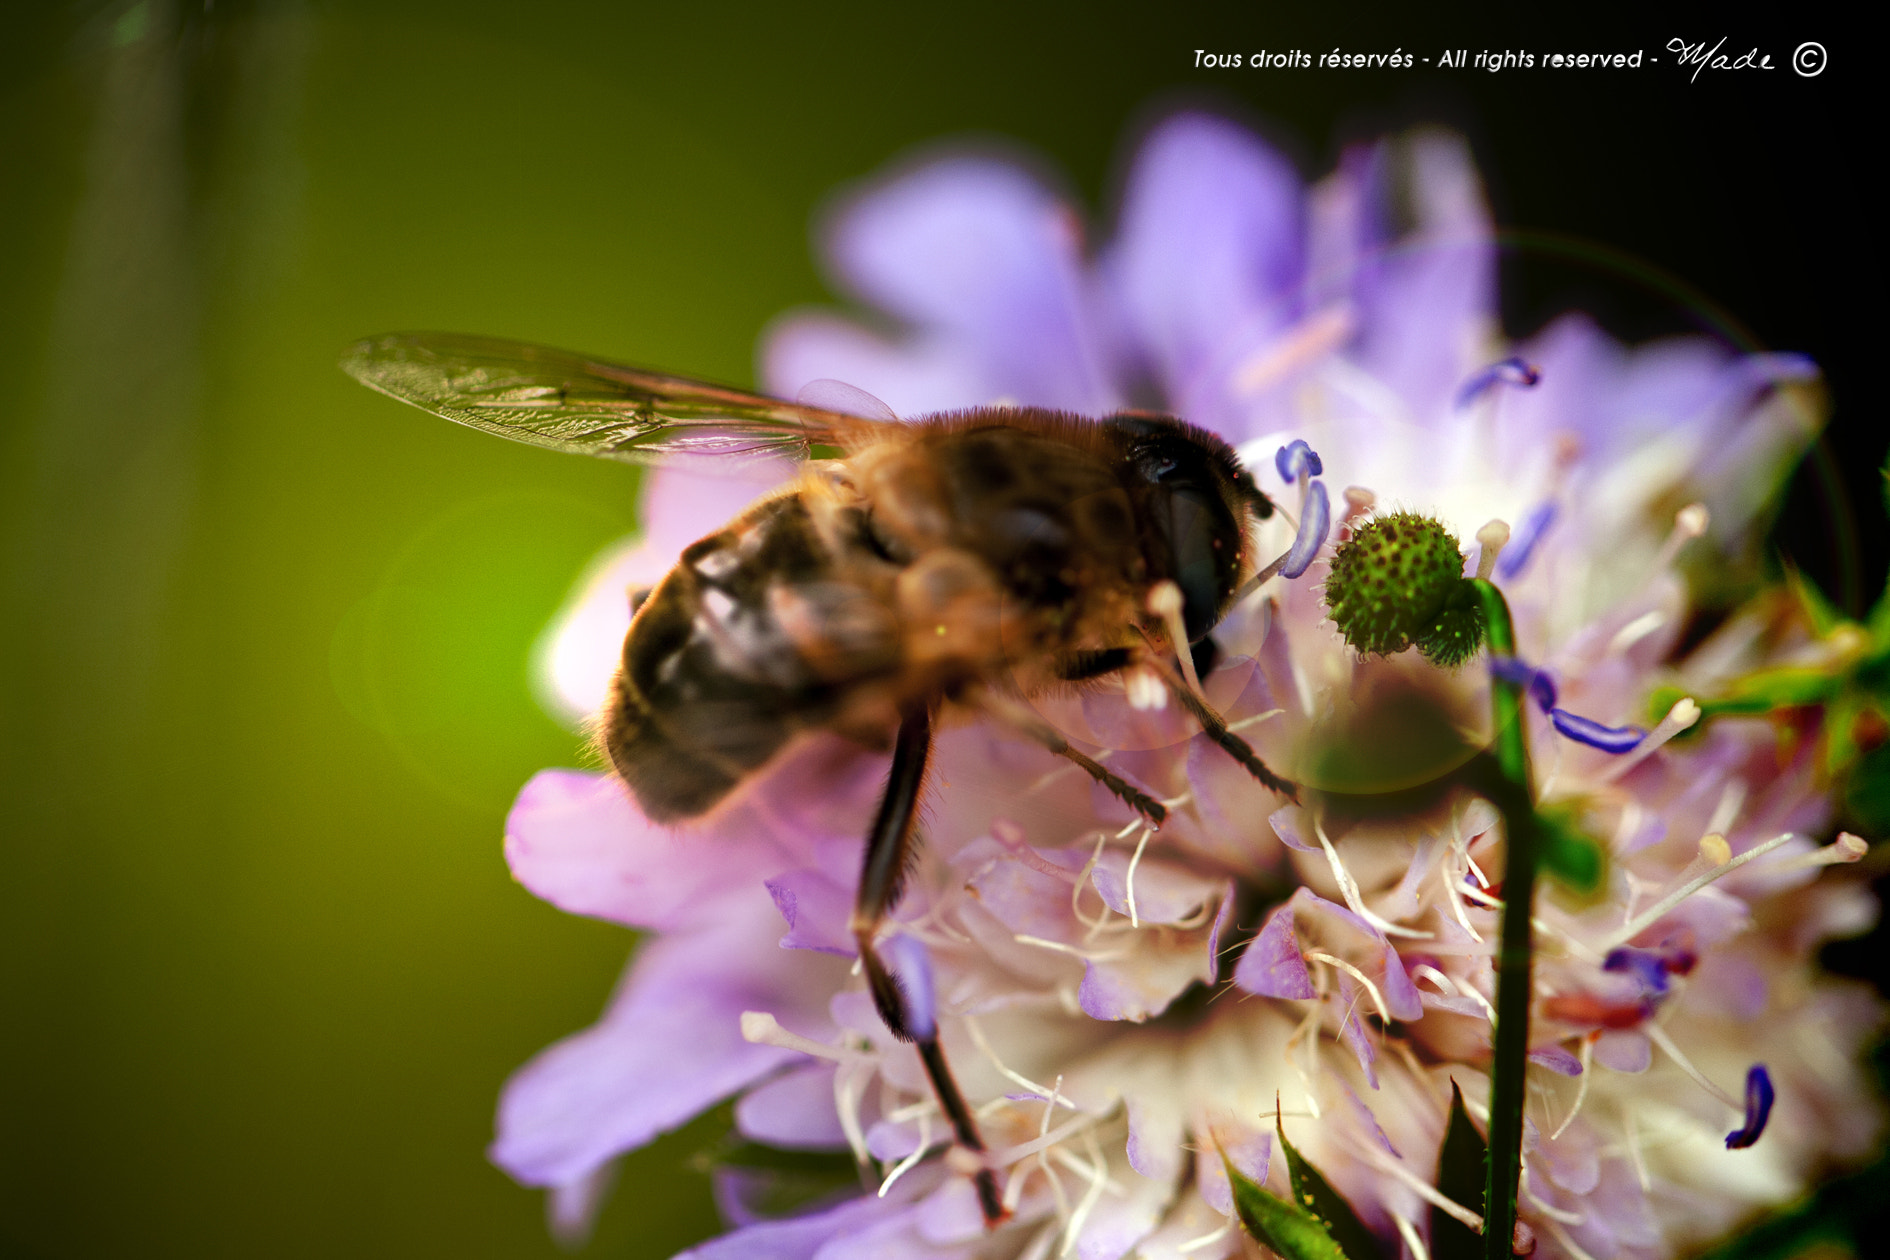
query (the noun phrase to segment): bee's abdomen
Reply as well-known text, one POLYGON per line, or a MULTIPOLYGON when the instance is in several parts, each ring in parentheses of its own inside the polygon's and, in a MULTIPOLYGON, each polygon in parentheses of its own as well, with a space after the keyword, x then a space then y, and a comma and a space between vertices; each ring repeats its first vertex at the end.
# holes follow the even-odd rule
MULTIPOLYGON (((850 680, 832 676, 797 624, 809 602, 836 599, 831 558, 822 547, 798 494, 760 504, 724 531, 692 545, 636 615, 627 639, 603 742, 613 764, 650 818, 664 823, 703 815, 778 753, 798 732, 827 723, 850 680)), ((869 644, 848 657, 851 673, 896 667, 896 642, 876 654, 869 644)))

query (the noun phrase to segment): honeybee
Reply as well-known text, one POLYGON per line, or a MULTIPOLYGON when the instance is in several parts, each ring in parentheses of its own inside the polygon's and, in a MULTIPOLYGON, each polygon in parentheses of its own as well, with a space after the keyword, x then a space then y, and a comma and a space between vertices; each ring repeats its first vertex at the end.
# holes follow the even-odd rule
POLYGON ((1027 703, 1033 697, 1117 673, 1164 690, 1265 787, 1292 798, 1296 787, 1272 772, 1203 697, 1199 683, 1215 652, 1210 632, 1261 571, 1249 535, 1275 509, 1225 440, 1170 416, 1130 412, 1094 419, 1032 407, 983 407, 904 422, 857 390, 839 406, 789 402, 519 342, 422 332, 379 336, 355 344, 342 366, 367 386, 451 420, 532 445, 639 463, 793 455, 806 461, 799 477, 684 551, 678 563, 636 606, 600 735, 610 762, 650 819, 678 823, 705 815, 770 763, 798 733, 823 728, 892 754, 887 788, 868 831, 852 930, 876 1008, 894 1034, 915 1043, 991 1224, 1004 1215, 977 1126, 941 1052, 931 1012, 917 1010, 874 944, 908 871, 934 727, 944 710, 969 711, 1007 726, 1080 767, 1154 826, 1166 819, 1166 807, 1073 746, 1027 703))

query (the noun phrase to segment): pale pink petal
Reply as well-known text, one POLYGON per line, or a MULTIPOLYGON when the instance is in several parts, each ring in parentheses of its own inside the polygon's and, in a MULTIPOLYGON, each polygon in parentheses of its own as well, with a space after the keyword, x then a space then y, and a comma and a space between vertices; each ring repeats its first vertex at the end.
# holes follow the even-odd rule
POLYGON ((749 1043, 741 1037, 740 1018, 748 1010, 773 1011, 785 1026, 818 1038, 830 1029, 807 981, 824 976, 831 986, 844 974, 844 964, 813 955, 774 950, 766 895, 758 888, 745 899, 728 903, 731 913, 718 923, 647 942, 600 1023, 548 1048, 513 1076, 502 1097, 491 1157, 517 1179, 530 1185, 568 1185, 614 1155, 647 1141, 799 1056, 793 1051, 749 1043), (756 965, 759 948, 772 955, 773 968, 756 965))
POLYGON ((823 311, 801 311, 779 318, 762 337, 761 372, 773 393, 794 398, 807 383, 821 379, 841 380, 879 398, 903 418, 912 419, 938 412, 991 403, 998 397, 985 369, 969 349, 937 334, 916 333, 901 339, 890 338, 823 311))
POLYGON ((810 1062, 796 1067, 747 1091, 736 1104, 735 1119, 738 1129, 749 1138, 783 1148, 843 1149, 847 1140, 836 1111, 834 1089, 835 1067, 832 1063, 810 1062))
MULTIPOLYGON (((828 227, 826 251, 840 282, 854 294, 922 331, 935 331, 968 348, 983 367, 987 396, 964 401, 982 404, 1002 399, 1099 415, 1118 401, 1085 300, 1079 223, 1062 202, 1013 162, 964 154, 940 159, 882 180, 845 204, 828 227)), ((882 396, 870 382, 852 382, 882 396)))
MULTIPOLYGON (((1094 1019, 1140 1022, 1157 1015, 1192 985, 1213 980, 1217 962, 1213 950, 1219 905, 1215 906, 1216 914, 1198 928, 1149 927, 1138 935, 1135 949, 1120 956, 1105 955, 1089 960, 1078 996, 1082 1009, 1094 1019)), ((1222 883, 1215 891, 1223 900, 1231 895, 1231 887, 1222 883)))
POLYGON ((1117 243, 1100 264, 1107 290, 1133 343, 1124 350, 1146 362, 1165 387, 1165 403, 1180 414, 1236 440, 1247 437, 1230 383, 1239 376, 1240 360, 1266 344, 1297 316, 1303 265, 1301 187, 1292 166, 1243 127, 1208 116, 1184 113, 1165 122, 1144 142, 1126 188, 1117 243))
POLYGON ((506 822, 505 856, 514 876, 536 895, 567 911, 647 929, 669 930, 720 918, 726 896, 749 894, 790 859, 749 829, 712 827, 701 832, 683 832, 651 823, 636 808, 622 784, 613 777, 566 770, 547 770, 535 776, 521 792, 506 822))
POLYGON ((782 918, 786 920, 790 931, 780 941, 782 948, 811 949, 851 958, 857 954, 857 947, 847 927, 853 907, 854 891, 838 884, 823 871, 804 868, 789 872, 768 881, 766 886, 782 918))

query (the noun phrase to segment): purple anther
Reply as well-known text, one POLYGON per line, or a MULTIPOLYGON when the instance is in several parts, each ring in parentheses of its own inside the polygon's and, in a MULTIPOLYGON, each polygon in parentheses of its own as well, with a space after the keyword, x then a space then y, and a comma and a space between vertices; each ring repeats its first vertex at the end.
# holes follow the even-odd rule
POLYGON ((907 1030, 916 1041, 927 1041, 936 1036, 935 990, 929 954, 922 942, 908 934, 902 933, 891 938, 884 947, 890 967, 900 984, 907 1030))
POLYGON ((1304 439, 1296 439, 1290 444, 1279 449, 1276 455, 1276 467, 1282 479, 1289 484, 1297 482, 1304 476, 1317 476, 1323 473, 1322 460, 1304 439))
POLYGON ((1486 391, 1499 384, 1512 385, 1523 388, 1532 388, 1541 381, 1541 370, 1519 357, 1511 357, 1491 365, 1472 375, 1459 390, 1455 405, 1460 409, 1467 406, 1486 391))
POLYGON ((1503 655, 1491 656, 1491 672, 1500 679, 1527 688, 1531 697, 1545 713, 1553 711, 1558 696, 1555 685, 1546 671, 1536 669, 1518 657, 1503 655))
POLYGON ((1749 1070, 1746 1083, 1745 1100, 1745 1124, 1726 1136, 1727 1149, 1743 1149, 1753 1146, 1763 1133, 1775 1099, 1775 1091, 1768 1072, 1763 1064, 1755 1064, 1749 1070))
POLYGON ((1503 580, 1513 579, 1525 568, 1541 538, 1557 516, 1557 505, 1549 500, 1532 510, 1497 559, 1496 575, 1503 580))
POLYGON ((1637 726, 1610 727, 1562 708, 1551 708, 1548 713, 1556 730, 1565 737, 1612 754, 1622 754, 1634 750, 1647 735, 1646 730, 1637 726))
POLYGON ((1628 974, 1641 984, 1649 995, 1657 997, 1666 995, 1670 987, 1668 959, 1659 952, 1626 946, 1609 951, 1602 965, 1604 971, 1628 974))
POLYGON ((1740 373, 1753 385, 1772 385, 1802 383, 1817 380, 1821 374, 1815 360, 1801 353, 1786 352, 1747 355, 1739 364, 1740 373))
POLYGON ((1323 483, 1314 480, 1310 485, 1295 540, 1279 570, 1284 578, 1296 578, 1305 572, 1326 540, 1330 523, 1329 499, 1323 483))

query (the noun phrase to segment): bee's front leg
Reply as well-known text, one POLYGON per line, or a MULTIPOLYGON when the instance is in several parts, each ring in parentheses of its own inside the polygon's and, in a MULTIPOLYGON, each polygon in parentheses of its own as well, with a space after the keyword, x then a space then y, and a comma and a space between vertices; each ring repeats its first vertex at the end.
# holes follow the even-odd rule
POLYGON ((1167 819, 1168 811, 1166 806, 1071 745, 1061 734, 1026 706, 988 688, 981 688, 966 694, 963 699, 1038 743, 1049 751, 1075 764, 1155 827, 1161 826, 1167 819))
POLYGON ((913 823, 923 787, 932 736, 932 716, 929 708, 917 704, 904 716, 898 731, 887 787, 867 840, 859 890, 850 925, 878 1013, 895 1037, 914 1043, 940 1105, 952 1127, 958 1145, 972 1157, 974 1185, 987 1226, 995 1226, 1006 1218, 993 1172, 984 1162, 985 1148, 975 1120, 951 1072, 938 1037, 936 1018, 929 992, 916 1002, 880 957, 875 944, 877 932, 899 899, 917 846, 913 823))
POLYGON ((1151 653, 1143 656, 1139 663, 1155 672, 1171 695, 1203 728, 1206 734, 1265 787, 1294 801, 1298 801, 1298 786, 1270 770, 1246 740, 1231 730, 1223 717, 1161 658, 1151 653))

